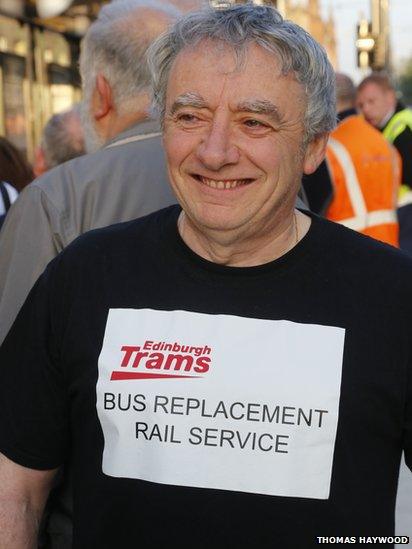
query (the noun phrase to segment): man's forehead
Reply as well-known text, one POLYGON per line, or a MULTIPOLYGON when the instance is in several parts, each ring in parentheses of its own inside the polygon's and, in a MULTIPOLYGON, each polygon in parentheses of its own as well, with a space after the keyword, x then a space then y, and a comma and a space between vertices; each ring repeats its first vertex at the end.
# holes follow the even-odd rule
POLYGON ((370 95, 368 96, 384 95, 388 91, 383 88, 378 84, 374 82, 369 82, 363 87, 359 90, 359 95, 370 95))
POLYGON ((230 105, 232 109, 267 114, 276 117, 279 105, 285 100, 285 84, 294 84, 303 89, 296 79, 293 70, 286 74, 282 70, 282 65, 275 53, 270 52, 256 44, 251 44, 242 52, 235 52, 231 46, 209 41, 202 41, 194 48, 187 48, 181 51, 173 63, 169 76, 167 88, 167 96, 169 107, 173 104, 173 111, 185 106, 191 106, 200 108, 212 106, 207 102, 215 103, 220 99, 224 89, 226 97, 230 96, 230 105))
POLYGON ((178 54, 171 68, 171 75, 175 71, 181 71, 185 69, 187 65, 194 62, 197 64, 213 68, 217 74, 223 77, 230 76, 235 77, 243 72, 246 66, 259 65, 259 59, 263 53, 266 58, 266 65, 270 66, 274 78, 278 77, 283 75, 283 68, 278 55, 274 52, 270 52, 255 42, 245 44, 236 49, 235 47, 220 40, 205 40, 200 41, 195 45, 184 47, 178 54))

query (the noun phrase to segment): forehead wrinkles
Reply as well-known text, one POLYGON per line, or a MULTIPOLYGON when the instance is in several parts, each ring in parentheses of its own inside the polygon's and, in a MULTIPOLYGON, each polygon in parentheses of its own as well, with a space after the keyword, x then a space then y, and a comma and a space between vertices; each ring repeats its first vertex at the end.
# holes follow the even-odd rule
POLYGON ((283 65, 277 54, 256 42, 252 42, 241 44, 236 48, 229 44, 221 40, 211 39, 198 41, 195 45, 189 45, 183 48, 177 55, 172 64, 169 76, 175 71, 177 65, 181 67, 182 58, 188 55, 195 54, 200 54, 200 63, 206 65, 206 68, 211 68, 216 70, 223 75, 235 75, 240 73, 250 64, 260 67, 259 63, 255 60, 255 56, 253 50, 256 49, 268 54, 273 62, 273 77, 285 76, 292 71, 283 65))
POLYGON ((197 44, 194 48, 186 48, 180 53, 196 54, 200 54, 201 58, 201 63, 206 65, 206 68, 210 68, 216 70, 219 75, 225 76, 234 75, 240 73, 244 67, 247 54, 244 46, 238 52, 231 46, 220 41, 204 40, 197 44))
POLYGON ((213 81, 206 82, 210 88, 217 87, 222 81, 223 89, 227 84, 229 79, 242 75, 246 70, 253 71, 256 67, 256 78, 261 73, 262 67, 260 56, 256 57, 255 49, 270 56, 265 68, 272 73, 274 79, 288 76, 290 71, 285 72, 277 56, 272 52, 255 43, 241 45, 237 51, 230 45, 218 40, 202 40, 193 47, 188 46, 181 50, 173 62, 169 74, 169 84, 172 79, 178 83, 187 83, 189 88, 192 80, 196 80, 201 72, 211 70, 215 77, 213 81), (194 57, 196 61, 195 71, 193 72, 194 57))
POLYGON ((237 62, 238 55, 231 46, 218 41, 201 41, 193 49, 185 48, 176 58, 169 76, 169 83, 173 82, 174 93, 168 95, 168 113, 173 114, 182 107, 209 108, 215 109, 223 106, 227 92, 231 110, 265 114, 278 122, 282 119, 281 114, 292 105, 283 105, 282 97, 277 95, 277 81, 283 86, 282 81, 291 80, 287 85, 296 85, 300 88, 293 102, 299 111, 306 106, 304 90, 292 71, 284 72, 280 61, 276 55, 257 44, 249 44, 241 63, 237 62), (246 81, 241 75, 247 71, 246 81), (239 75, 240 81, 236 81, 239 75))
MULTIPOLYGON (((228 80, 230 77, 241 73, 241 68, 238 64, 236 55, 234 49, 218 41, 203 41, 198 43, 195 47, 186 47, 178 54, 172 65, 169 76, 169 84, 173 79, 177 84, 178 88, 183 88, 182 93, 175 99, 170 107, 170 114, 174 114, 179 108, 186 106, 191 106, 197 108, 204 108, 209 106, 201 94, 191 88, 192 80, 196 82, 198 78, 199 72, 211 70, 214 75, 213 80, 207 82, 208 87, 213 91, 219 105, 228 86, 228 80), (198 56, 195 72, 193 70, 194 57, 198 56), (183 91, 186 87, 187 91, 183 91)), ((167 96, 169 91, 169 85, 167 87, 167 96)))

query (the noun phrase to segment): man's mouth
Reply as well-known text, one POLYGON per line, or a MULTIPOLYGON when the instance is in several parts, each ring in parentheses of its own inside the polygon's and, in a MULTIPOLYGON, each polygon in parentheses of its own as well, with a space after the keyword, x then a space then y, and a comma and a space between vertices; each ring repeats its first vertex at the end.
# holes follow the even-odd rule
POLYGON ((255 180, 250 178, 238 179, 222 179, 220 180, 208 178, 196 174, 192 174, 193 177, 202 184, 214 189, 223 190, 229 190, 241 187, 249 184, 255 180))

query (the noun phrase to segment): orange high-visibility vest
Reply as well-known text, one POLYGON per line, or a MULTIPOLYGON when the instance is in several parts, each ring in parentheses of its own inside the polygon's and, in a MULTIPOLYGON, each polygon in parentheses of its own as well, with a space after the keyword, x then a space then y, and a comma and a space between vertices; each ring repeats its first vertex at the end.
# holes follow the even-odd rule
POLYGON ((326 213, 327 218, 370 236, 395 246, 399 246, 399 228, 396 214, 397 198, 401 175, 401 160, 395 148, 386 141, 382 134, 356 114, 344 119, 332 133, 328 143, 326 159, 334 189, 334 197, 326 213))

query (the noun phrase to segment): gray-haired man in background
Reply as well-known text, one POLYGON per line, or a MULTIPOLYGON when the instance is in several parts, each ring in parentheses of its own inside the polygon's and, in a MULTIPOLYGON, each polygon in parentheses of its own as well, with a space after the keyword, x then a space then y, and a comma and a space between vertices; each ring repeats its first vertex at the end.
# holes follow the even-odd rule
POLYGON ((334 74, 323 49, 304 31, 268 6, 242 5, 216 11, 210 9, 184 17, 154 45, 151 55, 155 95, 164 123, 164 142, 172 187, 181 203, 138 220, 85 234, 53 261, 30 295, 0 351, 0 423, 1 543, 19 539, 29 545, 56 467, 70 455, 75 476, 74 547, 211 547, 308 548, 341 536, 356 544, 370 536, 386 536, 387 546, 393 544, 393 515, 400 456, 404 447, 409 466, 412 458, 412 340, 410 336, 412 301, 405 294, 412 271, 412 262, 393 248, 293 208, 303 173, 312 173, 323 158, 328 133, 335 125, 334 74))
POLYGON ((85 154, 84 134, 81 122, 80 109, 80 103, 67 110, 53 115, 47 122, 43 130, 42 135, 41 142, 35 153, 35 158, 33 166, 33 171, 36 177, 43 175, 48 170, 72 159, 85 154))
POLYGON ((138 217, 176 202, 168 184, 158 123, 150 118, 150 78, 146 62, 146 50, 154 38, 158 36, 179 13, 175 7, 167 3, 154 0, 120 0, 102 8, 96 21, 90 27, 82 43, 80 65, 83 89, 82 118, 88 155, 77 158, 48 172, 31 184, 20 196, 9 212, 0 236, 0 342, 2 342, 32 286, 49 261, 74 239, 85 231, 138 217))

